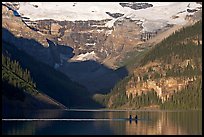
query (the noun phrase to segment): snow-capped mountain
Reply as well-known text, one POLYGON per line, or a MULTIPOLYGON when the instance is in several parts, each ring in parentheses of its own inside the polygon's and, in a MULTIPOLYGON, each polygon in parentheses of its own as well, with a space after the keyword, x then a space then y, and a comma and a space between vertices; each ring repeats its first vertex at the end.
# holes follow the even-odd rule
MULTIPOLYGON (((109 85, 105 85, 106 89, 110 87, 114 84, 112 79, 121 79, 117 74, 109 75, 110 71, 108 68, 104 69, 103 65, 114 70, 120 67, 117 63, 129 56, 129 52, 133 52, 139 54, 143 51, 147 50, 154 45, 170 35, 175 31, 181 28, 185 25, 191 25, 201 18, 202 4, 194 2, 63 2, 21 2, 17 3, 7 2, 3 2, 4 9, 3 11, 2 26, 9 30, 17 37, 21 37, 29 39, 35 39, 38 43, 39 46, 35 46, 31 41, 26 41, 29 43, 14 42, 18 47, 20 44, 23 50, 39 60, 48 64, 64 73, 73 80, 81 83, 85 86, 91 91, 104 90, 102 85, 103 81, 109 81, 109 85), (99 77, 103 77, 103 80, 95 81, 99 77), (53 43, 51 44, 47 43, 47 38, 53 43), (87 65, 90 61, 93 66, 87 65), (92 80, 87 81, 87 76, 92 80), (41 43, 44 47, 40 47, 41 43), (92 85, 87 84, 92 82, 92 85), (66 48, 68 51, 64 52, 66 48)), ((4 40, 8 40, 7 36, 4 40)))
POLYGON ((193 15, 202 8, 202 4, 194 2, 2 2, 14 11, 14 15, 20 16, 26 25, 36 31, 54 36, 60 44, 69 45, 75 49, 75 60, 88 60, 90 59, 103 61, 106 57, 114 53, 128 50, 129 47, 134 47, 149 39, 154 37, 158 34, 169 29, 170 28, 175 25, 183 26, 193 19, 193 15), (90 53, 94 53, 93 55, 83 59, 81 58, 90 54, 90 53))

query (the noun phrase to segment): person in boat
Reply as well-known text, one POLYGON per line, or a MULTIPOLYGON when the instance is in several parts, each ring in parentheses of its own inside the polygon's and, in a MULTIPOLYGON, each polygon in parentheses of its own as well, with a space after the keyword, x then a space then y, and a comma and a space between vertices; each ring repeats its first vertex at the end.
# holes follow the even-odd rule
POLYGON ((137 114, 135 117, 135 122, 137 125, 138 119, 137 114))
POLYGON ((129 119, 132 120, 132 116, 130 114, 129 119))
POLYGON ((136 114, 135 119, 136 121, 138 118, 136 114))

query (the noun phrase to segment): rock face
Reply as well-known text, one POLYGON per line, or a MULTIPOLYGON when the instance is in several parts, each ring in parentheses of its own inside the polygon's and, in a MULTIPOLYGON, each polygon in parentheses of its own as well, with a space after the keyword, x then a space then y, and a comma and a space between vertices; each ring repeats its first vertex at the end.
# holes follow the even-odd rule
POLYGON ((53 23, 53 25, 52 23, 50 27, 51 35, 57 35, 58 37, 59 31, 61 27, 58 23, 53 23))
POLYGON ((152 90, 156 92, 158 97, 161 98, 162 102, 163 102, 169 99, 174 93, 179 92, 183 89, 191 85, 198 77, 195 75, 190 77, 184 76, 171 76, 169 72, 171 71, 169 70, 177 71, 177 69, 179 68, 182 69, 178 71, 180 71, 191 67, 194 68, 199 67, 195 65, 195 61, 192 59, 178 60, 180 59, 173 58, 174 62, 174 63, 169 64, 165 64, 158 61, 155 61, 149 62, 145 65, 137 68, 134 70, 133 75, 129 81, 126 86, 126 94, 128 98, 133 97, 137 95, 145 94, 152 90), (179 67, 178 68, 173 68, 174 65, 179 67))
POLYGON ((126 3, 121 3, 119 4, 123 7, 128 7, 135 10, 141 9, 145 9, 150 7, 154 7, 153 6, 152 4, 144 3, 143 3, 130 2, 126 3))
MULTIPOLYGON (((127 52, 134 48, 138 44, 143 42, 141 39, 141 25, 137 24, 138 21, 132 21, 127 19, 125 20, 117 21, 114 23, 114 27, 110 28, 104 25, 110 20, 93 21, 95 20, 83 21, 64 21, 46 20, 32 21, 26 20, 25 23, 31 28, 39 31, 44 34, 55 36, 55 39, 58 44, 68 45, 72 47, 74 51, 76 57, 86 53, 90 53, 94 51, 96 58, 92 59, 102 63, 106 58, 110 56, 115 57, 120 56, 122 52, 127 52)), ((71 60, 75 61, 74 58, 71 60)))
POLYGON ((126 93, 129 99, 130 96, 135 97, 137 95, 145 94, 152 90, 154 90, 157 94, 162 100, 162 102, 163 102, 169 99, 169 97, 173 95, 175 93, 180 91, 196 79, 189 79, 181 78, 177 77, 179 78, 164 78, 157 80, 149 80, 145 82, 139 82, 135 85, 133 87, 133 83, 131 82, 128 83, 126 93))
POLYGON ((114 18, 117 18, 123 16, 125 14, 118 13, 114 13, 106 12, 107 14, 114 18))

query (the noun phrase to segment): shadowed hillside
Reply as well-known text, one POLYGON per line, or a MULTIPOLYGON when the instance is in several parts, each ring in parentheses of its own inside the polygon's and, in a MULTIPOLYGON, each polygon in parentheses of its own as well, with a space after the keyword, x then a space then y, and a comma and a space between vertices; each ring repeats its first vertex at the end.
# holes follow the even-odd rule
POLYGON ((85 107, 89 108, 94 107, 101 107, 91 99, 92 95, 96 93, 108 93, 118 80, 122 79, 123 77, 127 75, 127 71, 124 67, 115 71, 104 66, 94 61, 72 62, 68 62, 60 59, 60 55, 64 52, 64 55, 67 55, 67 59, 73 57, 72 49, 67 46, 56 45, 51 41, 48 40, 49 44, 49 48, 45 48, 36 41, 23 38, 17 38, 6 29, 2 28, 3 34, 4 35, 2 45, 3 43, 3 51, 5 54, 9 54, 10 57, 19 61, 19 62, 23 68, 28 68, 33 78, 36 82, 36 84, 40 90, 61 103, 69 107, 83 108, 85 107), (53 65, 57 63, 59 64, 59 68, 62 72, 56 70, 53 65), (80 82, 80 78, 84 82, 82 87, 80 82), (69 76, 73 76, 69 78, 61 72, 65 73, 69 76), (90 87, 89 92, 86 87, 90 87), (95 88, 92 88, 92 85, 95 85, 95 88), (106 85, 104 89, 103 85, 106 85), (92 91, 91 93, 92 89, 97 89, 92 91), (29 52, 30 55, 26 54, 29 52), (73 82, 73 80, 76 81, 78 82, 73 82), (23 43, 22 45, 19 43, 23 43))

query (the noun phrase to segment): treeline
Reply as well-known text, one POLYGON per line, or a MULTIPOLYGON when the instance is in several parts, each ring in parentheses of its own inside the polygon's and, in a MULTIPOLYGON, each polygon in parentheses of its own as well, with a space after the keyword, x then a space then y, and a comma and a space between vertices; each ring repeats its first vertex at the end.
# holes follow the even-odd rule
POLYGON ((189 64, 188 63, 187 67, 184 68, 176 66, 177 65, 172 65, 174 66, 170 69, 167 69, 166 73, 166 77, 186 77, 193 78, 194 76, 197 77, 201 75, 202 75, 202 69, 197 68, 199 67, 194 67, 194 68, 189 64))
POLYGON ((108 102, 110 98, 110 97, 115 96, 113 104, 112 108, 113 107, 115 107, 124 105, 128 100, 128 99, 125 93, 126 89, 126 84, 130 79, 132 77, 128 76, 126 77, 122 80, 117 83, 108 95, 106 95, 104 100, 103 101, 105 102, 101 103, 106 105, 108 102), (115 99, 116 98, 118 99, 115 99))
MULTIPOLYGON (((26 68, 25 70, 20 66, 18 61, 14 60, 13 62, 9 57, 5 56, 2 53, 2 80, 5 89, 14 90, 14 88, 18 88, 15 90, 21 90, 32 94, 37 93, 36 86, 36 85, 33 81, 31 77, 30 73, 26 68), (9 84, 6 84, 7 83, 9 84)), ((11 91, 6 90, 9 92, 11 91)))
POLYGON ((189 86, 188 86, 184 89, 176 93, 167 100, 169 101, 167 101, 162 104, 160 104, 161 109, 190 109, 188 108, 195 109, 202 109, 202 82, 201 78, 198 78, 194 83, 189 86))
POLYGON ((161 100, 157 95, 155 91, 146 92, 148 93, 146 94, 142 93, 142 95, 136 95, 134 98, 131 93, 129 99, 125 92, 126 90, 126 83, 131 79, 132 75, 130 76, 128 76, 124 79, 117 83, 115 87, 113 88, 109 94, 105 95, 97 94, 94 98, 96 101, 102 104, 107 107, 109 104, 110 99, 112 102, 111 108, 117 108, 121 107, 126 104, 128 104, 128 107, 135 108, 135 109, 151 105, 159 105, 161 104, 161 100))
POLYGON ((150 91, 145 94, 143 92, 142 95, 138 96, 140 95, 137 95, 133 98, 134 97, 130 96, 130 103, 132 106, 130 107, 135 107, 133 108, 138 109, 142 107, 153 105, 159 105, 161 104, 161 100, 157 95, 155 91, 150 91))

